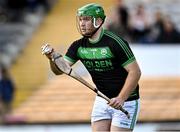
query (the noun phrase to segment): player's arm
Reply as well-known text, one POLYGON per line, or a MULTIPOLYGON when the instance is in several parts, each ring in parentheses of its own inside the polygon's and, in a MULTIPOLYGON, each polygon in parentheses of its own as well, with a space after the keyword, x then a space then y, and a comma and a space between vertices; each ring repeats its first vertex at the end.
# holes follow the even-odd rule
MULTIPOLYGON (((57 68, 57 67, 53 60, 58 59, 60 57, 62 57, 62 55, 61 55, 53 49, 50 45, 46 44, 42 46, 42 54, 47 55, 45 56, 49 59, 50 67, 54 74, 59 75, 63 74, 63 72, 57 68)), ((72 66, 73 64, 73 63, 65 59, 64 59, 68 65, 72 66)))
POLYGON ((129 64, 124 67, 125 69, 128 73, 125 83, 119 95, 118 96, 120 99, 124 101, 127 100, 130 95, 135 89, 136 88, 141 75, 141 73, 138 63, 135 61, 133 61, 133 62, 129 64))
POLYGON ((50 60, 50 62, 49 60, 51 70, 54 74, 59 75, 63 74, 63 72, 58 69, 54 62, 50 60))
MULTIPOLYGON (((60 75, 64 73, 58 69, 60 68, 57 68, 56 63, 55 65, 54 61, 51 60, 53 59, 49 59, 50 67, 53 73, 57 75, 60 75)), ((63 57, 65 61, 68 65, 72 66, 74 63, 70 62, 70 61, 63 57)), ((59 53, 54 53, 56 52, 52 53, 57 57, 58 57, 59 53)))
POLYGON ((130 95, 135 89, 138 84, 139 78, 140 80, 141 73, 140 69, 135 59, 134 61, 129 64, 128 64, 124 67, 125 69, 128 73, 128 74, 122 89, 121 90, 121 91, 117 97, 111 99, 110 103, 108 104, 111 106, 115 108, 117 108, 123 105, 126 100, 127 100, 130 95))
POLYGON ((121 90, 121 91, 117 97, 111 99, 110 103, 109 105, 115 108, 119 108, 118 107, 123 105, 123 104, 128 98, 133 91, 134 91, 138 84, 139 78, 140 80, 141 73, 140 69, 135 58, 135 57, 132 52, 130 48, 128 43, 125 41, 121 39, 118 39, 118 44, 114 45, 115 47, 115 53, 118 59, 118 60, 123 68, 127 71, 127 76, 124 84, 121 90))

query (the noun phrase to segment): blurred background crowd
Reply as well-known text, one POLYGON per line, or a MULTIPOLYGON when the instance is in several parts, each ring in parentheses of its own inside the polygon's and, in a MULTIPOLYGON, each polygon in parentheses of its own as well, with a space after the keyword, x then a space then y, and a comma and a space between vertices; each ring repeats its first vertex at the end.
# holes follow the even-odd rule
POLYGON ((5 63, 4 65, 6 66, 10 66, 11 64, 16 58, 20 52, 24 49, 27 42, 31 37, 36 29, 39 25, 44 17, 45 16, 46 16, 51 9, 55 3, 56 0, 0 0, 0 50, 1 54, 0 58, 0 62, 5 63))
POLYGON ((107 20, 106 27, 110 30, 114 32, 115 32, 129 41, 133 43, 142 44, 152 44, 159 43, 163 44, 172 43, 180 43, 180 23, 180 17, 179 19, 177 15, 180 13, 179 7, 179 3, 173 2, 168 4, 164 2, 158 4, 158 0, 151 3, 137 3, 133 2, 129 4, 125 3, 126 2, 122 0, 118 0, 115 4, 115 7, 112 8, 112 11, 110 16, 107 20))

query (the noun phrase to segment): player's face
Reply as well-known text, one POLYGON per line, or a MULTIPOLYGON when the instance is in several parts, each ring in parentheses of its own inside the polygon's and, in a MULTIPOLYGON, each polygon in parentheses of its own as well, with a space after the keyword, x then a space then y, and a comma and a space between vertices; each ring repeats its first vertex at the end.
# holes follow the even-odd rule
POLYGON ((79 28, 81 34, 85 36, 88 36, 92 34, 95 29, 92 22, 92 20, 93 22, 92 17, 88 16, 79 16, 78 18, 77 16, 79 28))

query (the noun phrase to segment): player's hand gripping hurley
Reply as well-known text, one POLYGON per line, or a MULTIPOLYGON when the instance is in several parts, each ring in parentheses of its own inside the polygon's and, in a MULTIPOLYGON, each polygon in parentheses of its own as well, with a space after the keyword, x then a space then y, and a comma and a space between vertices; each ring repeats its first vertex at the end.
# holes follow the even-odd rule
MULTIPOLYGON (((94 91, 95 93, 109 102, 110 102, 110 99, 102 93, 96 88, 94 87, 85 80, 78 74, 64 61, 63 56, 59 54, 54 52, 53 48, 52 48, 47 44, 46 44, 42 46, 42 54, 46 55, 47 57, 53 61, 57 68, 58 69, 62 72, 71 77, 75 79, 80 82, 86 86, 90 89, 94 91)), ((128 112, 124 109, 122 107, 122 106, 117 109, 121 110, 125 115, 126 113, 127 118, 130 118, 130 116, 128 112)))

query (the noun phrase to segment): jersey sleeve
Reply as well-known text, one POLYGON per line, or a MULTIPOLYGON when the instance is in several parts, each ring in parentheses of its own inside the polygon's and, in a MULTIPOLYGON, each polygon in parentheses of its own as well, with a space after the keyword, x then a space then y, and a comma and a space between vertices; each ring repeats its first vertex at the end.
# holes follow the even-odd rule
POLYGON ((118 59, 118 62, 119 60, 121 66, 124 67, 129 64, 136 60, 134 55, 127 41, 124 40, 120 38, 117 38, 116 41, 115 47, 116 55, 118 59))
POLYGON ((64 57, 65 59, 73 63, 73 64, 77 62, 79 59, 77 55, 77 51, 79 46, 78 45, 77 41, 75 41, 75 43, 74 41, 68 49, 64 57))

